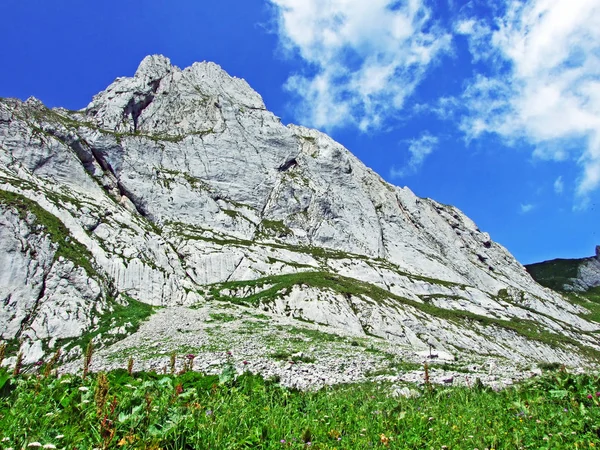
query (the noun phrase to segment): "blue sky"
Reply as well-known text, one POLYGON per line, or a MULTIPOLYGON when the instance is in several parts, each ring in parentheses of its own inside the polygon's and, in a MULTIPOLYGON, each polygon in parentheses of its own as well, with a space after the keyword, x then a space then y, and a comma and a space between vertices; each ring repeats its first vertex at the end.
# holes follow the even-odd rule
POLYGON ((216 62, 232 75, 246 79, 263 97, 268 108, 285 121, 315 127, 330 134, 391 183, 411 188, 416 194, 458 207, 524 263, 559 257, 588 257, 600 241, 600 52, 600 3, 596 0, 504 0, 496 2, 447 0, 222 0, 218 2, 148 0, 144 1, 4 0, 0 3, 4 39, 0 51, 0 97, 38 97, 48 105, 80 109, 118 76, 130 76, 146 54, 165 54, 180 68, 205 59, 216 62))

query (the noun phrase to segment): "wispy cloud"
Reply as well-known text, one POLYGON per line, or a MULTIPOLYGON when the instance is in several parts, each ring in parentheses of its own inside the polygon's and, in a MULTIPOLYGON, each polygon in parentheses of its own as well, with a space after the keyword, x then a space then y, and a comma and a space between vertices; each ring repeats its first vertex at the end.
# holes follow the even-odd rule
POLYGON ((560 176, 555 180, 554 185, 554 190, 556 194, 562 194, 564 190, 564 185, 563 178, 564 177, 560 176))
POLYGON ((526 214, 532 211, 535 207, 535 205, 531 204, 521 204, 520 207, 520 211, 522 214, 526 214))
POLYGON ((307 72, 289 77, 286 87, 301 98, 300 120, 313 126, 328 129, 338 126, 353 125, 364 131, 379 127, 388 119, 403 109, 406 101, 441 54, 450 49, 451 34, 438 26, 431 17, 431 12, 423 0, 374 0, 367 2, 363 0, 269 0, 278 10, 278 29, 282 44, 286 50, 301 57, 311 67, 307 72))
POLYGON ((423 164, 427 156, 433 152, 438 143, 438 138, 427 133, 425 133, 419 138, 408 141, 408 150, 411 156, 406 166, 399 168, 392 166, 390 170, 390 176, 392 179, 405 177, 417 173, 423 164))
POLYGON ((536 147, 534 156, 546 159, 561 160, 574 157, 583 168, 576 191, 580 203, 584 203, 591 192, 600 186, 600 25, 600 3, 596 0, 534 0, 527 2, 508 0, 503 14, 490 24, 484 24, 474 18, 461 20, 455 27, 456 32, 468 36, 474 59, 485 59, 488 63, 488 72, 478 74, 467 87, 462 99, 468 111, 460 124, 468 138, 475 138, 485 133, 496 133, 511 141, 525 139, 536 147))

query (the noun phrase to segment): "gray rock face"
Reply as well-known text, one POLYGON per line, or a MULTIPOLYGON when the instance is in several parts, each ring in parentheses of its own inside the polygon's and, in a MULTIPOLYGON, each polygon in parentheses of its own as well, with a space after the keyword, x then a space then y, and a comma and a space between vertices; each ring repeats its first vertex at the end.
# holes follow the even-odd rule
POLYGON ((293 125, 283 126, 245 81, 231 77, 213 63, 197 63, 184 70, 172 66, 166 57, 146 57, 133 77, 118 79, 81 111, 49 110, 36 100, 0 100, 0 198, 4 213, 0 221, 0 260, 7 269, 0 274, 0 319, 2 338, 27 340, 22 349, 43 348, 35 343, 77 336, 95 327, 95 316, 111 308, 107 299, 126 295, 145 303, 172 308, 235 298, 273 314, 321 324, 334 332, 376 336, 418 353, 434 344, 441 353, 495 355, 508 361, 527 358, 585 364, 579 345, 599 349, 593 334, 600 326, 581 317, 585 310, 535 283, 520 264, 458 209, 416 196, 408 189, 388 184, 335 141, 320 132, 293 125), (96 275, 87 273, 80 258, 55 258, 56 250, 48 230, 31 228, 37 220, 10 207, 10 192, 28 200, 62 224, 66 237, 83 248, 96 275), (573 340, 561 346, 535 338, 531 327, 573 340))
POLYGON ((587 291, 588 289, 600 286, 600 256, 598 253, 600 247, 596 247, 596 257, 588 258, 581 262, 578 269, 578 274, 577 278, 572 280, 570 287, 576 291, 587 291))

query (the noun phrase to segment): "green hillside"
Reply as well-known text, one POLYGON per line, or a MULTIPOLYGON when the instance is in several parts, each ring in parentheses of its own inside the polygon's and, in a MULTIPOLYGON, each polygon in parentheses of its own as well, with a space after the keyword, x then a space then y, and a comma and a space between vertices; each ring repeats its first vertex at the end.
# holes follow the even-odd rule
POLYGON ((588 258, 580 259, 556 259, 548 261, 527 265, 525 267, 532 277, 540 284, 551 289, 559 291, 565 291, 564 286, 571 283, 573 279, 577 278, 579 265, 588 260, 588 258))

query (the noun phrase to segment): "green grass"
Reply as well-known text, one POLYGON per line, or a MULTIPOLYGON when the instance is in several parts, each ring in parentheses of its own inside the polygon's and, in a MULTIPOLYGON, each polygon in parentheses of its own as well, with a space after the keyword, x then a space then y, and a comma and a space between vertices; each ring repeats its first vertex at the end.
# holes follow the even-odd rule
POLYGON ((234 380, 227 368, 221 376, 206 376, 191 372, 178 376, 137 373, 130 377, 124 369, 111 372, 106 376, 45 378, 34 375, 13 377, 0 368, 0 448, 26 448, 29 443, 54 444, 57 448, 148 449, 319 449, 485 449, 587 449, 600 444, 600 407, 596 392, 600 390, 598 377, 587 375, 574 376, 559 372, 500 392, 479 388, 420 388, 418 398, 392 398, 386 384, 357 384, 324 389, 314 392, 299 392, 246 373, 234 380))
POLYGON ((551 289, 563 292, 565 284, 569 284, 572 278, 578 277, 578 271, 579 265, 584 261, 581 259, 557 259, 525 266, 530 275, 540 284, 551 289))
POLYGON ((290 228, 286 226, 282 220, 273 220, 263 219, 259 226, 260 234, 266 236, 273 236, 282 237, 291 234, 290 228))
POLYGON ((581 293, 565 293, 571 302, 584 307, 590 312, 590 313, 582 315, 585 319, 597 322, 600 322, 600 287, 596 287, 588 290, 588 291, 581 293))
MULTIPOLYGON (((309 363, 313 363, 316 361, 315 358, 304 354, 293 356, 292 352, 286 351, 278 351, 268 355, 270 358, 281 361, 300 362, 309 363)), ((297 353, 302 353, 300 352, 294 352, 297 353)))
POLYGON ((210 313, 209 315, 211 319, 212 319, 219 322, 229 322, 237 320, 238 319, 234 316, 229 314, 223 313, 210 313))

